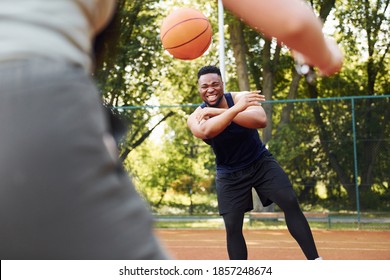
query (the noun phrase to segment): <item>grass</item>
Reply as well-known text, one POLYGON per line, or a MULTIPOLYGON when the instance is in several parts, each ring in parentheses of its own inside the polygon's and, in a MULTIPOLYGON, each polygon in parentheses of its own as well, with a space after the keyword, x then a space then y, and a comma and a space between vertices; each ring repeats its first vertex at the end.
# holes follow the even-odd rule
MULTIPOLYGON (((223 221, 218 215, 190 216, 163 216, 157 215, 156 217, 155 228, 188 229, 223 229, 224 225, 223 221)), ((342 221, 332 222, 330 228, 328 222, 309 221, 310 226, 312 229, 333 230, 390 230, 390 223, 376 222, 363 222, 359 223, 352 221, 342 221)), ((249 230, 254 229, 287 229, 285 221, 269 221, 267 220, 253 221, 251 225, 247 219, 244 222, 244 228, 249 230)))
MULTIPOLYGON (((201 195, 194 194, 191 208, 188 195, 182 194, 169 194, 164 197, 164 203, 157 207, 152 205, 151 211, 155 213, 156 219, 155 228, 164 228, 203 229, 224 229, 224 224, 222 219, 218 214, 216 194, 201 195)), ((356 221, 357 215, 355 211, 338 211, 329 213, 333 218, 337 218, 331 222, 330 229, 335 230, 390 230, 390 224, 387 219, 385 223, 374 219, 385 218, 390 219, 390 212, 362 212, 360 216, 361 220, 359 225, 356 221)), ((287 229, 286 225, 284 221, 269 221, 267 220, 253 221, 251 226, 247 219, 244 223, 244 229, 287 229)), ((329 229, 329 223, 326 220, 322 221, 308 221, 312 229, 329 229)), ((306 207, 304 211, 325 211, 325 209, 318 210, 311 207, 306 207)))

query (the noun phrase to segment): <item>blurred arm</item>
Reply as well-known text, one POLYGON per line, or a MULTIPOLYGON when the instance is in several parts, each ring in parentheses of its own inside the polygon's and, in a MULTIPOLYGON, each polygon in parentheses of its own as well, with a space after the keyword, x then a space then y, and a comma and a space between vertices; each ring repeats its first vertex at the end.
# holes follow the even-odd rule
POLYGON ((322 23, 309 6, 303 0, 223 0, 223 5, 250 26, 260 32, 269 38, 274 37, 294 51, 294 57, 298 57, 300 61, 316 67, 320 70, 321 74, 328 75, 334 74, 340 70, 342 65, 343 56, 339 48, 334 40, 325 37, 322 31, 322 23))

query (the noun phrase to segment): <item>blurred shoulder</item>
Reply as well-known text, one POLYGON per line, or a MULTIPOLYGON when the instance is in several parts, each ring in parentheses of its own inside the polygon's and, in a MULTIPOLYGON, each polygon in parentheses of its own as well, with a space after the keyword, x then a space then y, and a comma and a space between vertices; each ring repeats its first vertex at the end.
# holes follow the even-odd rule
POLYGON ((101 31, 106 25, 112 17, 114 13, 116 5, 117 0, 72 0, 76 3, 81 6, 89 18, 93 27, 95 32, 101 31))

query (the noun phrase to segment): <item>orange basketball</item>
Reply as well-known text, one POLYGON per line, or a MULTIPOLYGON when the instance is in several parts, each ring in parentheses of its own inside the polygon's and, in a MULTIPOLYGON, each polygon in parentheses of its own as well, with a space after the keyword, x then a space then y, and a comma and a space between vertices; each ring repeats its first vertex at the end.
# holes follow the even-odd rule
POLYGON ((179 8, 167 16, 163 21, 160 30, 160 38, 163 46, 170 54, 176 58, 184 60, 191 60, 199 57, 207 50, 211 43, 212 39, 212 32, 211 25, 207 17, 204 16, 200 11, 190 8, 179 8))

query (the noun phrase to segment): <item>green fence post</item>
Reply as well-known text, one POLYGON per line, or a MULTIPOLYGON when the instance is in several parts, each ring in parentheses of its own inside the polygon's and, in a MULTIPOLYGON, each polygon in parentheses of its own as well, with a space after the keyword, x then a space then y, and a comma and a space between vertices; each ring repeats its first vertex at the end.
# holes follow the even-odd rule
POLYGON ((355 179, 356 197, 357 216, 358 222, 358 227, 360 230, 360 202, 359 195, 358 176, 357 156, 356 130, 355 115, 355 99, 353 98, 351 99, 352 111, 352 120, 353 140, 354 160, 354 175, 355 179))

